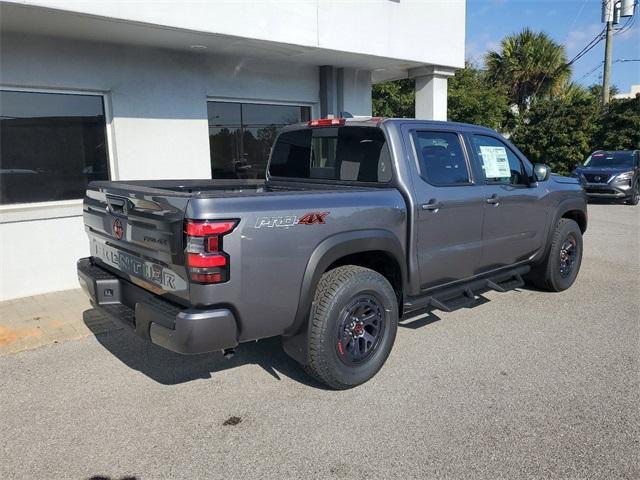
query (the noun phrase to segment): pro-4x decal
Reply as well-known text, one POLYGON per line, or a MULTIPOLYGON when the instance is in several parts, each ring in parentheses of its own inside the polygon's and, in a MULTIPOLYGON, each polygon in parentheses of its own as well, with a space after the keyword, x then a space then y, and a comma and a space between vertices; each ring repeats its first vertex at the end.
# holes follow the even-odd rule
POLYGON ((271 227, 290 227, 298 224, 309 225, 326 224, 325 219, 331 212, 309 212, 299 217, 294 215, 280 216, 260 217, 256 220, 255 228, 271 227))

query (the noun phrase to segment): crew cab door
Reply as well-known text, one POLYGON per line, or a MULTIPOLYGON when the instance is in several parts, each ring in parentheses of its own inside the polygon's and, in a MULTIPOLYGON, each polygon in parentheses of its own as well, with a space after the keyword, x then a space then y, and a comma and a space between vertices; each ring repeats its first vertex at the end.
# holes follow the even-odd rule
POLYGON ((505 142, 497 136, 486 134, 469 134, 468 138, 473 156, 484 184, 482 188, 484 195, 484 218, 482 234, 482 252, 480 270, 486 271, 514 264, 528 259, 541 248, 545 240, 548 210, 546 207, 544 186, 532 180, 532 166, 525 158, 519 155, 505 142))
POLYGON ((421 287, 424 289, 473 276, 479 264, 481 249, 482 217, 485 202, 482 186, 475 183, 469 159, 466 153, 462 136, 454 131, 417 128, 405 131, 405 139, 415 159, 414 189, 417 207, 416 221, 417 253, 421 287))

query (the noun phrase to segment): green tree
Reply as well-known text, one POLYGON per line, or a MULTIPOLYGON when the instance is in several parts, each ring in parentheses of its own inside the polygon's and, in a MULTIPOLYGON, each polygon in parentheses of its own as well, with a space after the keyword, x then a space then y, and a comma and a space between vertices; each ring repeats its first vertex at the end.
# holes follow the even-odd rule
POLYGON ((457 70, 454 76, 448 80, 448 111, 447 116, 449 120, 483 125, 496 130, 502 129, 509 111, 509 106, 505 88, 501 85, 490 82, 487 74, 468 62, 464 69, 457 70))
POLYGON ((534 103, 526 113, 520 115, 511 139, 516 146, 534 163, 547 163, 554 172, 566 175, 593 150, 593 141, 597 132, 600 113, 598 99, 587 90, 574 85, 570 90, 554 98, 541 99, 534 103))
POLYGON ((518 112, 525 112, 536 98, 558 94, 571 76, 571 69, 567 62, 565 47, 552 40, 549 36, 542 32, 535 32, 527 27, 519 33, 507 36, 501 42, 499 51, 489 51, 485 57, 485 63, 491 80, 506 86, 510 102, 518 106, 518 112))
POLYGON ((640 149, 640 95, 632 99, 613 99, 605 112, 599 120, 598 127, 593 143, 593 150, 599 149, 612 150, 619 150, 640 149))
POLYGON ((415 115, 415 81, 412 79, 400 79, 402 80, 390 81, 373 85, 372 93, 372 108, 374 116, 404 118, 413 118, 415 115))

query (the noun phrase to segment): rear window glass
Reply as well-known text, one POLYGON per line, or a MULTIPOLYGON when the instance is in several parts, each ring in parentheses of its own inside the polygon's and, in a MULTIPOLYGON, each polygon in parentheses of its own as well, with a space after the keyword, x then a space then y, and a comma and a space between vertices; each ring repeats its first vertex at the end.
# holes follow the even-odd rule
POLYGON ((270 176, 308 179, 387 183, 391 180, 391 157, 384 135, 379 128, 349 126, 298 130, 286 132, 279 136, 274 146, 269 171, 270 176))

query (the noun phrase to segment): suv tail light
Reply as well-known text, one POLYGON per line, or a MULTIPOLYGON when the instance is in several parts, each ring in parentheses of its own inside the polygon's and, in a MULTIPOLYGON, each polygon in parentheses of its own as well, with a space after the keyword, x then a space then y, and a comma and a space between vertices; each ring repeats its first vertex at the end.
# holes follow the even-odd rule
POLYGON ((197 283, 209 284, 226 282, 229 278, 230 266, 230 257, 223 249, 223 237, 234 230, 239 220, 202 221, 188 220, 185 223, 186 245, 185 251, 187 267, 191 281, 197 283))

